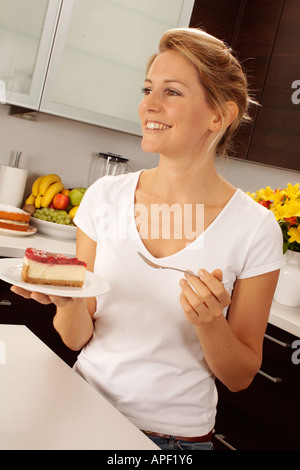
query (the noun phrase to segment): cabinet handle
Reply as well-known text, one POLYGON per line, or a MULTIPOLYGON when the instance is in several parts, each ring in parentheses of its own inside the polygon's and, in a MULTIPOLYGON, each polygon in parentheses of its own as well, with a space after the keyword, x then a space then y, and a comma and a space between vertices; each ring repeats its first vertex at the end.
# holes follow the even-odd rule
POLYGON ((271 341, 285 348, 291 348, 291 344, 290 343, 286 343, 279 340, 278 339, 271 336, 267 334, 264 335, 264 336, 271 341))
POLYGON ((225 446, 231 450, 236 450, 236 448, 235 448, 225 440, 225 436, 221 434, 215 434, 215 438, 225 446))
POLYGON ((282 379, 278 377, 274 377, 266 373, 261 370, 258 370, 258 373, 267 379, 273 382, 274 383, 281 383, 282 381, 282 379))
POLYGON ((10 306, 13 304, 8 300, 4 300, 0 301, 0 306, 10 306))

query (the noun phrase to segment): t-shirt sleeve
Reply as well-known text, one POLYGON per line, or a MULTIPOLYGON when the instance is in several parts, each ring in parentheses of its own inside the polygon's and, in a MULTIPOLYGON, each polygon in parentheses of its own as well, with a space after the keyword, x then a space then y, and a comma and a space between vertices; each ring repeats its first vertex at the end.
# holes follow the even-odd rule
POLYGON ((270 210, 258 228, 252 240, 249 245, 246 255, 244 265, 242 270, 237 277, 239 279, 243 279, 259 275, 279 269, 285 265, 283 254, 283 238, 281 229, 272 212, 270 210))
POLYGON ((95 203, 96 205, 98 200, 99 194, 99 184, 94 183, 94 185, 90 186, 85 193, 83 198, 80 204, 74 219, 74 222, 78 228, 82 230, 85 234, 91 238, 92 240, 97 241, 97 235, 95 223, 95 203))

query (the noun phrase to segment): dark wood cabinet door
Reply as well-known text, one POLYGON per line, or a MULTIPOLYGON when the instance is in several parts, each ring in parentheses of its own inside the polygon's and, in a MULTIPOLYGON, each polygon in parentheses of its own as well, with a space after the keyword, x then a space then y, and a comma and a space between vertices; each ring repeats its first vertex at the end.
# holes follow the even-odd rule
POLYGON ((285 0, 268 71, 263 91, 261 102, 262 106, 258 112, 247 158, 252 161, 265 163, 284 168, 300 171, 300 105, 291 99, 295 90, 291 87, 295 81, 300 79, 300 0, 285 0))
POLYGON ((268 325, 267 332, 264 343, 264 358, 260 371, 246 390, 235 393, 230 392, 224 385, 217 381, 219 399, 214 441, 216 450, 226 448, 223 443, 219 441, 218 437, 235 449, 242 450, 299 450, 300 435, 299 431, 300 417, 299 401, 300 387, 300 374, 298 361, 293 361, 293 354, 295 350, 293 343, 300 339, 272 325, 268 325))
MULTIPOLYGON (((259 103, 262 102, 266 79, 272 57, 272 53, 275 42, 284 3, 284 0, 269 0, 262 2, 260 0, 244 1, 244 7, 236 36, 234 42, 231 44, 239 59, 248 78, 249 86, 251 97, 259 103)), ((235 137, 234 156, 243 159, 251 160, 250 151, 252 144, 252 137, 256 124, 256 120, 261 108, 255 105, 250 108, 249 113, 252 119, 250 123, 240 128, 235 137)), ((260 155, 260 163, 268 163, 264 155, 260 155)))
POLYGON ((300 0, 231 0, 227 2, 216 0, 209 2, 202 0, 196 0, 190 26, 203 27, 207 32, 226 41, 236 52, 247 74, 252 97, 260 103, 262 107, 252 107, 250 114, 252 118, 252 123, 242 127, 236 135, 234 142, 234 157, 283 168, 299 171, 300 165, 300 0))

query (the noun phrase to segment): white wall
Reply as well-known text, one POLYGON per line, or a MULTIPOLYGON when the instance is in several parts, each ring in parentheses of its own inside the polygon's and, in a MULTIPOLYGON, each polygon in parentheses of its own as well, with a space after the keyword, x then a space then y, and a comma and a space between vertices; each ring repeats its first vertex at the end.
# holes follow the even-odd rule
MULTIPOLYGON (((9 106, 0 104, 0 164, 8 165, 16 151, 22 151, 20 167, 28 169, 29 173, 27 188, 26 192, 29 194, 32 181, 41 174, 52 173, 59 173, 66 187, 86 186, 90 163, 92 155, 99 152, 111 152, 123 155, 130 159, 130 169, 134 171, 143 168, 150 168, 157 165, 157 155, 147 154, 142 151, 140 145, 141 139, 138 137, 54 116, 38 113, 36 122, 28 121, 8 115, 9 106)), ((274 188, 285 187, 288 182, 295 184, 300 181, 299 172, 288 171, 234 159, 218 161, 217 167, 222 176, 236 186, 246 191, 254 191, 268 185, 274 188)))
POLYGON ((299 172, 287 170, 238 159, 218 159, 217 164, 218 172, 227 180, 231 182, 234 186, 239 187, 243 190, 253 192, 264 187, 269 186, 273 189, 286 187, 287 183, 295 184, 300 182, 300 176, 299 172))
POLYGON ((134 136, 91 125, 40 113, 37 114, 37 122, 29 121, 8 115, 9 106, 0 105, 0 164, 8 165, 16 151, 22 151, 20 167, 28 169, 29 173, 28 182, 29 193, 33 179, 41 174, 58 173, 66 187, 86 186, 92 155, 99 152, 110 152, 122 155, 130 160, 130 169, 135 170, 142 168, 150 168, 156 165, 157 157, 151 154, 145 154, 141 149, 139 137, 134 136))

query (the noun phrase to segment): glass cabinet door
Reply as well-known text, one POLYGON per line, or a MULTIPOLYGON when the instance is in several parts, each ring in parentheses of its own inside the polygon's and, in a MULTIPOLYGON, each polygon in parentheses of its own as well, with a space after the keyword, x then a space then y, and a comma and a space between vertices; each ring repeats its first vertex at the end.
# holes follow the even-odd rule
POLYGON ((57 21, 62 0, 0 0, 0 78, 2 94, 2 102, 5 94, 5 102, 36 109, 39 105, 53 40, 57 21))
POLYGON ((194 1, 189 0, 69 0, 63 2, 62 9, 41 106, 41 110, 47 112, 139 135, 141 134, 138 113, 138 106, 142 96, 141 91, 145 75, 145 66, 149 56, 157 50, 159 39, 165 31, 173 27, 189 25, 194 1))

